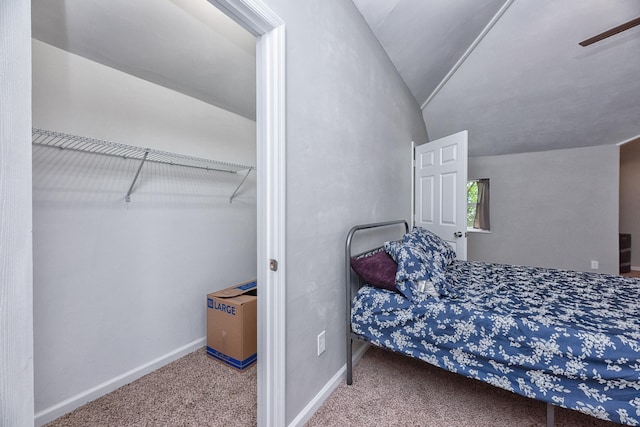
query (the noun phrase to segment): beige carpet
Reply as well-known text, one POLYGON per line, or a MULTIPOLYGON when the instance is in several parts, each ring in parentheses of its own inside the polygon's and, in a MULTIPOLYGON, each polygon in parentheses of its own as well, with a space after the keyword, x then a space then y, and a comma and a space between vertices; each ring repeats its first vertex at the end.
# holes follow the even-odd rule
MULTIPOLYGON (((305 426, 310 427, 345 426, 496 426, 545 426, 547 405, 437 368, 426 363, 372 347, 368 350, 354 370, 354 383, 351 387, 342 383, 305 426)), ((239 373, 207 357, 203 348, 142 378, 80 408, 49 424, 49 427, 72 426, 256 426, 256 366, 239 373)), ((555 424, 559 427, 607 427, 615 425, 576 412, 557 408, 555 424)))
POLYGON ((252 426, 257 424, 257 378, 255 365, 243 372, 239 372, 208 357, 204 347, 160 369, 114 391, 46 425, 50 427, 76 426, 252 426))
MULTIPOLYGON (((476 426, 507 427, 546 426, 546 404, 440 369, 421 361, 371 347, 354 370, 353 385, 348 386, 343 382, 309 421, 305 427, 342 426, 476 426)), ((556 426, 573 427, 609 427, 617 424, 596 419, 574 411, 556 408, 556 426)))

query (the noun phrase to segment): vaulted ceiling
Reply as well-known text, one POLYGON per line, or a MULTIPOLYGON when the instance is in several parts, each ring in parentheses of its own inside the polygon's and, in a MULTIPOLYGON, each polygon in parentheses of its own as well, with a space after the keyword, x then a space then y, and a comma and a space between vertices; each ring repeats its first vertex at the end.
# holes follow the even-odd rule
MULTIPOLYGON (((640 16, 640 0, 455 0, 353 0, 421 107, 430 139, 469 129, 469 155, 490 155, 619 143, 640 137, 640 26, 587 47, 578 46, 578 41, 640 16)), ((205 1, 179 0, 32 0, 34 38, 125 72, 184 93, 248 118, 255 119, 255 39, 205 1)))
POLYGON ((353 0, 422 108, 430 139, 469 129, 469 155, 487 155, 537 151, 618 143, 640 137, 640 26, 587 47, 578 46, 578 42, 640 16, 640 0, 544 0, 540 1, 488 0, 458 0, 454 2, 442 0, 353 0))

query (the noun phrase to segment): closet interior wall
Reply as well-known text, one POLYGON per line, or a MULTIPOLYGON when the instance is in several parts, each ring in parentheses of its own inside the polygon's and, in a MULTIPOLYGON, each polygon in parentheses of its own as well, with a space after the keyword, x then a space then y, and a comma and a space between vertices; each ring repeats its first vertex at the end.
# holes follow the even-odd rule
MULTIPOLYGON (((102 393, 160 363, 167 363, 181 352, 204 346, 207 293, 256 277, 256 195, 255 174, 251 173, 230 204, 229 197, 246 174, 229 174, 162 164, 144 165, 129 204, 124 198, 140 162, 77 152, 51 154, 52 147, 34 147, 33 174, 34 316, 34 360, 36 425, 102 393)), ((189 97, 33 40, 33 127, 246 165, 255 165, 255 122, 189 97)))

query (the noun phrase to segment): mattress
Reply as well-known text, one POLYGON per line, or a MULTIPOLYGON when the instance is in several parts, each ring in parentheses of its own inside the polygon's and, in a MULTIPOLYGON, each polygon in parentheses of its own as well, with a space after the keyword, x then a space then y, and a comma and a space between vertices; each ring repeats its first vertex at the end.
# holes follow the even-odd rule
POLYGON ((398 292, 365 286, 358 291, 352 302, 351 322, 353 331, 375 344, 425 361, 441 368, 489 383, 522 395, 586 413, 595 417, 630 425, 640 425, 640 280, 601 274, 454 260, 444 272, 451 289, 450 296, 430 297, 419 303, 413 303, 398 292))

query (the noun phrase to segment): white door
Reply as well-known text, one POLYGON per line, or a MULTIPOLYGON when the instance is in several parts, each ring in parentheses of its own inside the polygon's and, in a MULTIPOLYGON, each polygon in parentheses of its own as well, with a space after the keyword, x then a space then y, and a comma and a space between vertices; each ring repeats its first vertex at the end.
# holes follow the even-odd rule
POLYGON ((458 259, 466 260, 466 221, 467 199, 466 189, 467 177, 467 155, 468 131, 464 131, 415 147, 415 225, 430 230, 448 242, 456 251, 458 259))

